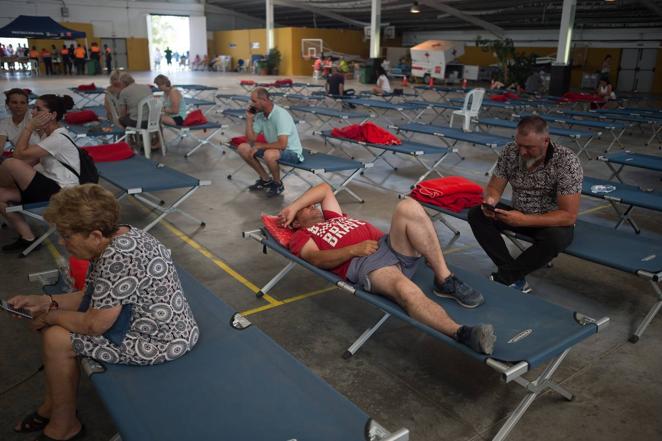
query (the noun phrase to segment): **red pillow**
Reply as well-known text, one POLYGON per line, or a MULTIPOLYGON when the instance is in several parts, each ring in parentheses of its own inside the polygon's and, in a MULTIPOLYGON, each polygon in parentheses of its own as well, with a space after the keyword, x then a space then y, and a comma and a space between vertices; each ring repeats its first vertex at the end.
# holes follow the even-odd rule
POLYGON ((294 82, 290 79, 284 79, 280 80, 277 80, 273 83, 277 86, 291 86, 293 83, 294 82))
MULTIPOLYGON (((237 147, 242 143, 248 142, 247 141, 247 137, 245 136, 237 136, 239 137, 235 137, 231 138, 230 142, 232 146, 237 147)), ((256 142, 261 142, 266 143, 267 141, 263 134, 259 133, 256 139, 256 142)))
POLYGON ((90 83, 92 84, 82 84, 77 87, 77 89, 81 91, 85 91, 96 90, 96 86, 95 83, 90 83))
POLYGON ((207 124, 208 120, 200 109, 196 109, 188 113, 185 118, 182 125, 185 126, 191 126, 207 124))
POLYGON ((240 80, 240 85, 255 85, 255 81, 251 80, 240 80))
POLYGON ((280 225, 278 216, 273 216, 262 214, 262 221, 267 230, 272 237, 281 245, 287 248, 294 234, 296 232, 290 228, 285 228, 280 225))
POLYGON ((134 156, 134 151, 125 141, 113 144, 82 147, 82 148, 87 151, 95 162, 108 162, 125 160, 134 156))
POLYGON ((67 124, 82 124, 94 121, 98 121, 98 116, 94 111, 90 110, 80 110, 82 111, 67 112, 64 119, 67 124))

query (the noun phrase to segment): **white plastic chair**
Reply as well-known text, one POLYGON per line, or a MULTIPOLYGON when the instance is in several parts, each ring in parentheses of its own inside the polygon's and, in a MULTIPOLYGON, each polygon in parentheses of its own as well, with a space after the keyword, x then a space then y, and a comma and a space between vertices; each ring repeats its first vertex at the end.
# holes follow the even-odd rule
POLYGON ((115 125, 119 125, 119 103, 116 97, 110 93, 106 92, 106 97, 108 100, 110 104, 110 109, 111 113, 110 118, 115 125))
POLYGON ((450 120, 450 127, 453 126, 454 115, 463 116, 464 118, 463 130, 467 132, 471 131, 471 122, 472 118, 477 120, 485 93, 485 89, 481 88, 476 88, 466 94, 462 110, 456 110, 452 112, 450 120))
POLYGON ((142 138, 145 156, 146 158, 150 158, 151 150, 151 136, 154 132, 158 134, 159 139, 163 156, 166 156, 166 147, 161 130, 160 122, 160 118, 163 105, 163 97, 149 96, 140 101, 138 105, 137 124, 138 127, 127 127, 124 135, 140 135, 142 138), (142 129, 143 121, 147 119, 147 127, 142 129), (147 111, 147 118, 142 117, 147 111))

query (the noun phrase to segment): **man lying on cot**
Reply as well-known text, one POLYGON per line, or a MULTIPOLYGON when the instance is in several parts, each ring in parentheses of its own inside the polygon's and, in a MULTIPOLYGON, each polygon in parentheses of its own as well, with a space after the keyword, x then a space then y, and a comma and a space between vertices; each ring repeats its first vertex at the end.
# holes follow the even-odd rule
POLYGON ((7 302, 15 308, 25 308, 33 315, 32 328, 40 332, 42 344, 46 387, 43 402, 35 411, 27 415, 14 429, 18 432, 44 432, 34 441, 71 440, 83 438, 84 430, 77 413, 76 395, 79 376, 78 356, 90 357, 105 363, 132 365, 155 365, 176 359, 189 352, 198 341, 199 329, 185 296, 169 250, 153 237, 139 229, 119 223, 119 204, 112 193, 97 184, 86 184, 61 190, 52 199, 43 217, 56 227, 67 251, 75 257, 91 261, 84 290, 55 296, 39 295, 13 297, 7 302))
POLYGON ((385 234, 367 222, 344 215, 330 185, 320 184, 307 191, 279 214, 281 224, 297 229, 288 246, 292 252, 317 267, 331 271, 367 291, 386 296, 399 304, 413 318, 455 339, 480 353, 491 354, 496 337, 492 325, 463 326, 455 322, 439 304, 427 297, 411 279, 421 258, 434 270, 434 294, 453 299, 464 307, 473 308, 480 306, 484 301, 482 295, 464 283, 451 273, 445 262, 437 236, 431 221, 420 204, 411 198, 399 202, 393 215, 389 233, 385 234), (321 210, 314 206, 321 203, 321 210))
POLYGON ((255 170, 259 177, 255 184, 249 186, 249 191, 266 190, 268 197, 279 196, 284 190, 280 174, 279 159, 292 163, 300 163, 304 160, 302 147, 296 125, 290 113, 284 108, 273 103, 266 88, 258 87, 250 95, 251 105, 246 113, 246 125, 245 134, 248 142, 240 144, 237 148, 237 152, 248 165, 255 170), (271 174, 271 178, 264 169, 257 158, 263 158, 271 174), (266 143, 256 141, 257 137, 262 132, 267 141, 266 143))
POLYGON ((576 154, 567 147, 551 143, 547 123, 538 116, 521 118, 516 130, 515 142, 505 147, 501 154, 485 191, 484 203, 471 209, 468 215, 469 222, 476 239, 499 269, 490 276, 495 281, 516 288, 527 294, 531 290, 524 276, 545 265, 571 244, 573 239, 575 223, 579 208, 583 177, 582 165, 576 154), (533 244, 516 258, 511 255, 502 236, 503 229, 533 237, 533 244), (512 188, 512 208, 499 202, 508 182, 512 188))

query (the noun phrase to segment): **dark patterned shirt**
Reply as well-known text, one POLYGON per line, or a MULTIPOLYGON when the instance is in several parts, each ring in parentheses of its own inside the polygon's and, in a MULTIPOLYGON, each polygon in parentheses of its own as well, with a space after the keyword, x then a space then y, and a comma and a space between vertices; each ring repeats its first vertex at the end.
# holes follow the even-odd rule
POLYGON ((580 160, 572 150, 550 142, 544 162, 532 170, 528 170, 521 160, 518 148, 514 142, 505 147, 498 160, 494 175, 507 180, 512 188, 512 204, 515 209, 527 214, 540 214, 550 212, 558 209, 557 199, 558 195, 568 195, 580 193, 582 188, 583 172, 580 160))

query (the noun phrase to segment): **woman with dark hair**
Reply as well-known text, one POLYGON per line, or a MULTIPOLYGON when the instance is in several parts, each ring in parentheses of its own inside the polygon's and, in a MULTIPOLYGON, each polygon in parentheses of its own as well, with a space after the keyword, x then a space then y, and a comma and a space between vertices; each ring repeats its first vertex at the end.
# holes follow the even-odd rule
POLYGON ((372 89, 373 94, 378 95, 390 94, 392 91, 389 80, 384 69, 380 65, 376 69, 376 73, 378 77, 376 85, 372 89))
MULTIPOLYGON (((17 139, 31 118, 28 105, 29 96, 27 91, 19 88, 15 88, 4 92, 6 99, 5 104, 11 116, 0 121, 0 147, 4 147, 7 143, 11 144, 11 150, 15 147, 17 139)), ((31 144, 36 142, 40 139, 34 133, 30 140, 31 144)))
POLYGON ((12 158, 8 158, 0 164, 0 211, 19 236, 15 242, 2 247, 2 251, 11 252, 21 251, 31 245, 36 238, 23 216, 18 213, 6 213, 6 207, 11 204, 26 204, 47 201, 62 188, 79 184, 80 164, 79 154, 75 144, 64 127, 59 124, 66 112, 73 107, 74 101, 69 95, 59 96, 48 94, 39 97, 32 112, 32 117, 22 130, 16 142, 16 148, 12 158), (31 142, 35 132, 41 138, 35 143, 31 142))

